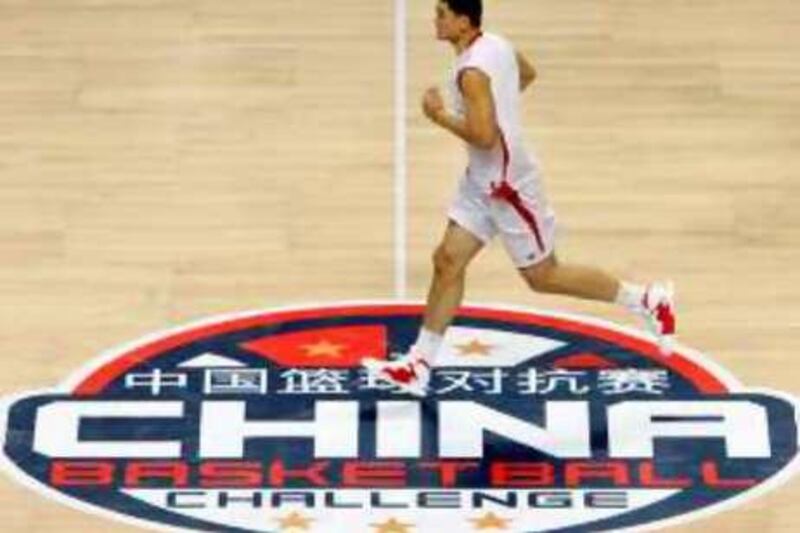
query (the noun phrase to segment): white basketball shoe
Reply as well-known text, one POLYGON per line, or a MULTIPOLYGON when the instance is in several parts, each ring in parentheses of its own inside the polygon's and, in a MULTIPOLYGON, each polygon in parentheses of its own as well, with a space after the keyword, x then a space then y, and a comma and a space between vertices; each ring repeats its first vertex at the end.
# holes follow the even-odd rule
POLYGON ((421 353, 413 347, 410 352, 395 360, 388 361, 371 358, 362 358, 362 364, 371 375, 383 381, 394 385, 403 391, 419 397, 424 397, 427 393, 427 386, 430 380, 431 371, 430 366, 421 353))
POLYGON ((676 317, 674 301, 674 287, 672 281, 662 283, 655 283, 648 285, 642 298, 640 313, 646 321, 648 329, 657 337, 661 354, 667 356, 672 355, 676 328, 676 317))

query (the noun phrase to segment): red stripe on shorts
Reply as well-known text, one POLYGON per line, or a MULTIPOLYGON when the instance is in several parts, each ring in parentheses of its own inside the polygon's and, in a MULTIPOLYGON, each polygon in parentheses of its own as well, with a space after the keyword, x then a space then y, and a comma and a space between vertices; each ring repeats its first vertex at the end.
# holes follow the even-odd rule
POLYGON ((520 196, 518 191, 513 188, 508 181, 508 170, 510 162, 510 153, 503 133, 500 130, 500 138, 503 156, 503 172, 500 185, 492 184, 492 196, 506 201, 511 205, 530 228, 534 236, 540 252, 544 253, 545 249, 535 214, 525 206, 520 196))

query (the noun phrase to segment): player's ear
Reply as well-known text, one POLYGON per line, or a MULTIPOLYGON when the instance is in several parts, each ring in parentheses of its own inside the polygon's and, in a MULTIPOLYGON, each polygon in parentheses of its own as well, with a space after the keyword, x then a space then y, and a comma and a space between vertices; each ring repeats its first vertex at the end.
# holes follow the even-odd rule
POLYGON ((459 29, 464 32, 470 30, 472 26, 470 20, 468 16, 463 14, 458 14, 457 17, 459 29))

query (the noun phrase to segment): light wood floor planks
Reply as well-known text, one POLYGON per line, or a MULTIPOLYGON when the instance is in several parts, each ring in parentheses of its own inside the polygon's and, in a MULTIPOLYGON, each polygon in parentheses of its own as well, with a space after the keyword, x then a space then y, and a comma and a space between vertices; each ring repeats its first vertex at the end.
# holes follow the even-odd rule
MULTIPOLYGON (((0 350, 4 356, 0 393, 51 386, 103 350, 160 329, 217 313, 309 302, 392 297, 393 6, 390 0, 338 0, 334 2, 167 0, 0 0, 0 350)), ((800 394, 800 272, 800 31, 800 7, 792 0, 496 0, 487 2, 486 29, 508 35, 535 63, 541 76, 525 100, 528 139, 544 163, 548 189, 561 221, 559 252, 563 259, 598 264, 632 279, 672 277, 679 287, 682 340, 716 359, 746 383, 800 394)), ((442 82, 453 51, 432 39, 433 1, 409 1, 409 261, 411 297, 423 299, 430 270, 429 255, 443 230, 444 212, 464 163, 460 143, 425 122, 417 105, 424 87, 442 82)), ((612 308, 527 293, 500 246, 492 246, 479 258, 469 276, 468 301, 503 302, 584 312, 628 323, 630 318, 612 308)), ((134 530, 68 509, 31 493, 0 477, 0 511, 4 532, 99 532, 134 530)), ((679 531, 792 532, 800 530, 798 480, 740 509, 686 526, 679 531)))

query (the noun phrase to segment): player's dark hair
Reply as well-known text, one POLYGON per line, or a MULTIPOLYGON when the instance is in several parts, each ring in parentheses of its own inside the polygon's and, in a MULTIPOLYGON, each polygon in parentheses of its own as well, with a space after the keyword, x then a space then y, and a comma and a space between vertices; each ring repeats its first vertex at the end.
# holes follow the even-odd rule
POLYGON ((468 17, 473 27, 480 28, 482 23, 482 15, 483 11, 482 0, 440 0, 443 2, 457 15, 462 15, 468 17))

